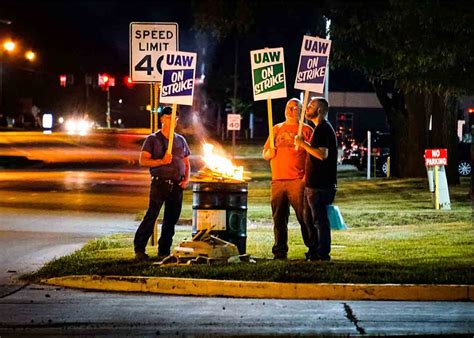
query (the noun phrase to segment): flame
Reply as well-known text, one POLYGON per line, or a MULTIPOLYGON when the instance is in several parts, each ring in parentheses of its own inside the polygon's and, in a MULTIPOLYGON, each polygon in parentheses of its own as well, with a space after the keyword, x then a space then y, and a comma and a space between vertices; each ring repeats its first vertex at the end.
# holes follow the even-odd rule
POLYGON ((202 157, 205 163, 207 168, 216 173, 217 173, 226 178, 231 178, 237 180, 243 181, 243 167, 234 165, 231 160, 222 155, 217 154, 214 150, 214 145, 207 143, 203 143, 203 153, 202 157))

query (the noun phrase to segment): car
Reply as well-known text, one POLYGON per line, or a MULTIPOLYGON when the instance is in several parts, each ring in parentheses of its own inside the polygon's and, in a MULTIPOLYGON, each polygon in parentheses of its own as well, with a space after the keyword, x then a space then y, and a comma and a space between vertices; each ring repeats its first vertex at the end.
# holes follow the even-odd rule
MULTIPOLYGON (((388 158, 390 155, 390 134, 376 131, 377 132, 372 133, 371 152, 372 152, 371 163, 372 167, 375 163, 376 174, 380 176, 387 176, 388 170, 388 158)), ((367 166, 367 140, 359 144, 352 143, 351 146, 343 149, 343 154, 341 159, 341 163, 354 165, 361 171, 366 170, 367 166)))
MULTIPOLYGON (((372 154, 371 165, 373 166, 375 161, 376 171, 376 175, 386 176, 388 172, 388 159, 390 155, 390 133, 374 132, 372 135, 372 154)), ((366 170, 367 164, 367 159, 366 155, 367 147, 367 140, 360 144, 353 143, 349 148, 343 148, 343 154, 341 158, 341 164, 353 164, 361 171, 366 170)), ((471 175, 472 171, 471 142, 460 142, 458 145, 458 152, 457 171, 459 175, 465 177, 471 175)))
POLYGON ((470 176, 472 171, 471 145, 471 143, 464 142, 460 142, 458 146, 458 156, 457 171, 460 176, 470 176))

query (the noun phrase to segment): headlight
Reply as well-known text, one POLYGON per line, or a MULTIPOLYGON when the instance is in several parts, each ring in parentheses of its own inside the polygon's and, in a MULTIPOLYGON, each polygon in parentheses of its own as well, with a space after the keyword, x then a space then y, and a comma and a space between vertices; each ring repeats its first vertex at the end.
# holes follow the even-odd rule
POLYGON ((71 120, 66 121, 65 127, 68 134, 73 135, 78 135, 76 134, 83 136, 87 134, 90 130, 92 128, 93 122, 82 119, 78 120, 71 119, 71 120))

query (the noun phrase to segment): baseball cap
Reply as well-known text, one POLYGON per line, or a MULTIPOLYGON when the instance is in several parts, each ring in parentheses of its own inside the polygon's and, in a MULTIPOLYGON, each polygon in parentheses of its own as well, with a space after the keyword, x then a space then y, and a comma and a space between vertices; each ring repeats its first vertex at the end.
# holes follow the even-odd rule
MULTIPOLYGON (((168 106, 165 106, 161 111, 159 114, 160 117, 164 115, 171 115, 172 113, 172 107, 168 106)), ((178 111, 177 109, 176 114, 176 116, 179 116, 178 111)))

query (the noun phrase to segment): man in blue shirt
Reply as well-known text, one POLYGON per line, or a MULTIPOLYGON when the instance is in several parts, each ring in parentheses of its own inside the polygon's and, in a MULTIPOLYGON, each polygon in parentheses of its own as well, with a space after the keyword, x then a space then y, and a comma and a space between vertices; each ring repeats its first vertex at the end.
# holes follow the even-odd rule
POLYGON ((153 232, 155 223, 163 204, 165 205, 161 234, 158 243, 158 258, 162 259, 170 254, 172 242, 175 231, 175 227, 181 212, 183 192, 189 181, 190 176, 189 147, 184 137, 176 133, 174 135, 171 155, 167 153, 168 143, 170 134, 171 116, 172 111, 171 107, 165 107, 160 114, 160 122, 163 128, 148 136, 143 145, 139 161, 141 166, 148 167, 151 175, 151 184, 148 209, 135 234, 134 243, 135 256, 137 260, 146 260, 150 258, 145 252, 146 245, 153 232))

